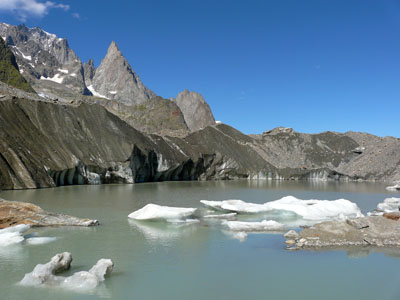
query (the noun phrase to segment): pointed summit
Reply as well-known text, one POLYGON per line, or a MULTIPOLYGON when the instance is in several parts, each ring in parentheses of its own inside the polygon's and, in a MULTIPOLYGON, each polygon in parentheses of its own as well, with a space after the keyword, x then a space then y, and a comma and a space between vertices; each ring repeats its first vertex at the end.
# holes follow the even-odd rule
POLYGON ((127 105, 134 105, 142 103, 156 96, 156 94, 143 85, 139 77, 135 72, 122 54, 114 40, 109 47, 105 57, 96 71, 92 81, 92 86, 89 88, 97 94, 103 95, 107 98, 116 100, 127 105))

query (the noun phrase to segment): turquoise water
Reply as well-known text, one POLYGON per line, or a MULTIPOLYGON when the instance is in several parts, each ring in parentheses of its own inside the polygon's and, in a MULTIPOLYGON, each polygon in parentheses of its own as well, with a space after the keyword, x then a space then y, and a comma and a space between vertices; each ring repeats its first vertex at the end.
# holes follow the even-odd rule
POLYGON ((364 212, 371 210, 386 197, 400 197, 400 193, 387 193, 384 184, 371 183, 232 181, 212 181, 208 182, 172 182, 129 185, 73 186, 50 189, 0 192, 0 198, 32 202, 50 211, 97 219, 101 222, 101 226, 88 228, 69 227, 33 229, 41 236, 58 237, 55 242, 42 245, 21 245, 0 249, 0 299, 96 299, 100 298, 119 299, 228 299, 400 299, 400 251, 389 249, 384 252, 375 252, 367 248, 348 251, 300 251, 292 252, 284 250, 284 238, 278 234, 250 234, 243 243, 233 238, 217 223, 201 223, 189 225, 174 225, 157 222, 135 222, 127 220, 127 215, 149 203, 185 207, 201 207, 199 200, 204 199, 214 200, 239 199, 249 202, 262 203, 290 195, 303 199, 333 199, 344 198, 356 202, 364 212), (70 251, 74 259, 69 273, 88 269, 100 258, 111 258, 115 264, 114 272, 100 287, 90 293, 80 293, 52 288, 19 287, 16 283, 38 263, 46 263, 55 253, 70 251))

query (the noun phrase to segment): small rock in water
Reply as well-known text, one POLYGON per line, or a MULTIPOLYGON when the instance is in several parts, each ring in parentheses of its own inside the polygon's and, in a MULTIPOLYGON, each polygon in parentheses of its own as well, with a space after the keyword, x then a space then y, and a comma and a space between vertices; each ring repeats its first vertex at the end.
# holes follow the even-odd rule
POLYGON ((295 240, 289 239, 291 240, 286 240, 285 242, 287 246, 292 246, 296 244, 295 240))
POLYGON ((288 231, 288 232, 284 234, 284 237, 287 239, 296 239, 300 236, 299 235, 295 230, 292 230, 288 231))

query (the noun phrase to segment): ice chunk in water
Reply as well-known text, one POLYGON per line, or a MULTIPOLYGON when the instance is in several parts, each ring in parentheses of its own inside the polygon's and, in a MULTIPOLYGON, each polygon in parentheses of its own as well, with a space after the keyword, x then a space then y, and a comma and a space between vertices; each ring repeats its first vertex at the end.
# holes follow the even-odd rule
POLYGON ((227 226, 230 230, 235 231, 245 232, 260 231, 280 231, 285 230, 286 226, 285 225, 275 221, 271 220, 264 220, 260 222, 253 222, 231 221, 225 221, 223 224, 227 226))
POLYGON ((304 200, 298 199, 292 196, 288 196, 280 199, 262 204, 248 203, 241 200, 233 200, 215 201, 201 200, 200 202, 209 207, 219 210, 248 214, 277 212, 288 213, 293 213, 306 220, 324 220, 341 218, 346 217, 358 217, 362 216, 361 212, 357 205, 345 199, 332 200, 304 200))
POLYGON ((0 247, 3 247, 11 245, 20 243, 24 240, 23 233, 29 230, 30 226, 31 225, 22 224, 11 227, 6 228, 0 230, 0 247))
POLYGON ((374 211, 367 214, 369 215, 382 215, 383 213, 387 213, 400 212, 400 198, 390 197, 392 198, 387 198, 382 202, 377 205, 377 209, 374 211))
POLYGON ((33 237, 26 239, 26 241, 25 242, 30 245, 35 245, 46 244, 52 242, 56 240, 56 237, 33 237))
POLYGON ((38 264, 31 273, 27 273, 21 281, 20 284, 26 286, 44 286, 42 285, 59 287, 74 290, 90 290, 96 287, 104 280, 106 275, 108 275, 112 272, 114 265, 110 259, 101 259, 88 271, 83 271, 77 272, 72 275, 67 277, 58 276, 55 274, 69 269, 72 259, 70 252, 65 252, 55 255, 47 264, 38 264))
POLYGON ((162 206, 154 204, 148 204, 140 209, 128 215, 128 217, 137 220, 181 220, 193 215, 197 208, 186 208, 174 207, 162 206))

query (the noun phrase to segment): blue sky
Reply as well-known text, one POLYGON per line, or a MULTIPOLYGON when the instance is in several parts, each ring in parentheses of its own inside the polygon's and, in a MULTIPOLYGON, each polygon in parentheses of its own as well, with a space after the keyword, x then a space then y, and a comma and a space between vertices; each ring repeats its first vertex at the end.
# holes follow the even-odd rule
POLYGON ((292 127, 297 131, 314 133, 328 130, 335 131, 364 131, 383 136, 390 135, 400 137, 399 115, 400 111, 400 1, 387 0, 333 1, 324 0, 228 1, 153 0, 143 1, 93 1, 71 0, 47 2, 45 8, 42 0, 2 0, 0 4, 0 21, 13 24, 26 23, 28 27, 39 26, 47 31, 68 39, 70 46, 84 62, 92 57, 98 66, 112 40, 116 41, 124 55, 147 86, 161 96, 168 98, 187 88, 201 93, 209 103, 216 118, 246 133, 259 133, 278 126, 292 127))

